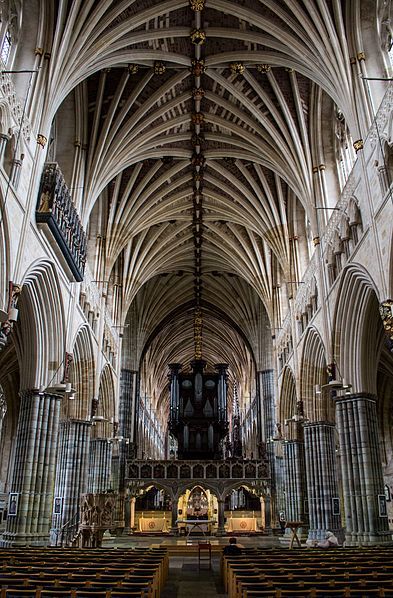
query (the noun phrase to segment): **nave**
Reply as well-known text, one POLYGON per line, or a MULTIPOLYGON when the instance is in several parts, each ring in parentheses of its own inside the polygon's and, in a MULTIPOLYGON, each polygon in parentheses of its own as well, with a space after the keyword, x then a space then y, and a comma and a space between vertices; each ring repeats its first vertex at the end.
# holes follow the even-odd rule
POLYGON ((189 539, 199 533, 218 540, 234 535, 269 543, 281 535, 287 546, 295 530, 300 544, 320 542, 330 530, 345 549, 390 549, 393 533, 393 4, 390 0, 2 0, 0 6, 0 546, 4 550, 72 550, 100 550, 108 538, 189 539))

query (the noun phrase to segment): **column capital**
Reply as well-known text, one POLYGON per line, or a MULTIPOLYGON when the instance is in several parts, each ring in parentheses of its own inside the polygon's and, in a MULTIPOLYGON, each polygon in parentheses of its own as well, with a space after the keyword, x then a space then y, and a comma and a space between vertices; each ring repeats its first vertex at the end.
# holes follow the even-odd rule
POLYGON ((378 398, 375 394, 371 393, 363 392, 357 392, 359 393, 347 394, 341 396, 337 396, 337 395, 332 397, 335 402, 338 403, 342 403, 350 401, 363 400, 367 400, 371 401, 375 403, 377 402, 378 398))
POLYGON ((329 427, 334 428, 336 427, 336 423, 335 422, 327 421, 318 421, 314 422, 307 422, 303 424, 303 427, 308 429, 314 427, 329 427))

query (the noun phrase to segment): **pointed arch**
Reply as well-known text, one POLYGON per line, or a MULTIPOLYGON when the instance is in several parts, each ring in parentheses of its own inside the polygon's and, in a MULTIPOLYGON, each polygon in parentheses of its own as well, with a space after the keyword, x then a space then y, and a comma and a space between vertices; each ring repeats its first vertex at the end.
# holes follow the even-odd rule
POLYGON ((95 363, 91 331, 88 325, 82 325, 78 331, 75 339, 73 351, 73 363, 70 372, 70 378, 75 389, 75 400, 70 408, 69 415, 80 419, 87 420, 91 417, 92 402, 95 397, 95 363))
POLYGON ((22 290, 18 304, 19 316, 15 331, 16 347, 21 374, 20 384, 22 389, 28 389, 51 385, 59 381, 62 373, 61 369, 64 359, 64 332, 65 328, 64 307, 57 273, 55 265, 45 259, 34 263, 21 282, 22 290))
POLYGON ((344 269, 337 295, 338 299, 335 308, 333 331, 333 356, 338 368, 337 375, 349 381, 352 385, 353 392, 368 392, 376 395, 377 389, 377 366, 383 342, 384 333, 379 311, 379 303, 376 286, 367 271, 357 264, 351 264, 344 269))
POLYGON ((7 294, 7 284, 10 278, 10 256, 12 255, 11 246, 11 241, 9 233, 9 225, 2 192, 0 192, 0 263, 2 266, 0 269, 0 308, 6 310, 7 294))
POLYGON ((304 405, 304 412, 306 416, 312 422, 325 420, 334 421, 334 410, 328 401, 328 396, 323 393, 316 393, 316 386, 321 387, 327 383, 326 362, 326 351, 321 337, 319 333, 314 327, 310 327, 307 331, 304 343, 300 370, 301 372, 301 395, 304 405))
MULTIPOLYGON (((296 386, 295 377, 292 369, 288 366, 286 366, 283 371, 282 382, 280 391, 279 414, 279 421, 282 425, 287 420, 291 419, 296 412, 296 405, 298 400, 296 390, 296 386)), ((291 437, 292 430, 291 430, 289 425, 285 431, 285 437, 291 437)))
POLYGON ((112 431, 111 429, 114 418, 115 410, 115 388, 112 368, 108 363, 101 372, 98 395, 98 402, 97 415, 102 416, 105 420, 100 425, 100 429, 94 432, 95 437, 109 437, 112 431))

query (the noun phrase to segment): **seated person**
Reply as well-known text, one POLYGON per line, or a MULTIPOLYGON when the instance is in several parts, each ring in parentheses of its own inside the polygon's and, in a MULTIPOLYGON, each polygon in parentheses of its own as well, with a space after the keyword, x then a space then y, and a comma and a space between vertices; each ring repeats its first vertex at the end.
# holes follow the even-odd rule
POLYGON ((331 531, 327 531, 324 540, 312 540, 307 542, 307 545, 312 547, 325 548, 337 547, 339 544, 337 537, 331 531))
POLYGON ((243 552, 242 551, 241 547, 237 545, 237 540, 235 537, 231 537, 230 539, 229 537, 229 544, 224 548, 223 555, 228 556, 232 556, 239 555, 243 552))

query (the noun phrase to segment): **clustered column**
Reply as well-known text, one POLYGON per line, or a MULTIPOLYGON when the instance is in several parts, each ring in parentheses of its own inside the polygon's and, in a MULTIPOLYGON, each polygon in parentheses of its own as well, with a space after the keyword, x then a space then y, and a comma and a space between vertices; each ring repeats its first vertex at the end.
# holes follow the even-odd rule
POLYGON ((262 403, 261 413, 263 422, 263 429, 265 436, 265 440, 266 440, 275 436, 275 419, 274 412, 275 407, 274 400, 275 402, 274 389, 274 373, 272 369, 269 369, 258 372, 259 384, 261 395, 260 399, 262 403))
POLYGON ((119 443, 119 448, 118 471, 114 472, 119 481, 119 489, 122 490, 124 485, 126 462, 129 458, 135 457, 136 453, 136 428, 137 412, 136 412, 138 388, 138 371, 126 369, 121 370, 119 401, 119 424, 118 431, 119 435, 124 441, 119 443), (128 439, 127 443, 124 439, 128 439))
POLYGON ((216 533, 216 536, 223 536, 226 534, 225 525, 225 500, 220 498, 218 498, 218 525, 216 533))
POLYGON ((299 440, 290 440, 284 443, 284 470, 286 494, 286 517, 287 521, 303 521, 306 525, 307 519, 304 506, 305 500, 305 478, 304 455, 304 443, 299 440))
POLYGON ((324 539, 326 531, 340 532, 341 528, 340 505, 338 491, 337 471, 335 447, 335 425, 327 422, 318 422, 304 425, 304 433, 305 457, 307 484, 307 491, 309 514, 309 539, 324 539))
POLYGON ((58 458, 55 487, 55 497, 59 499, 59 509, 54 509, 53 520, 53 525, 51 533, 51 543, 55 545, 61 544, 68 533, 67 528, 76 528, 79 522, 80 496, 87 492, 88 469, 89 459, 91 422, 79 420, 68 420, 60 423, 58 458))
POLYGON ((346 545, 370 544, 391 541, 392 535, 388 530, 388 520, 384 492, 383 476, 378 444, 379 434, 377 424, 376 397, 367 393, 336 398, 336 414, 340 443, 340 453, 346 525, 346 545))
POLYGON ((101 493, 106 491, 110 488, 111 478, 112 444, 112 442, 105 438, 95 438, 90 441, 89 469, 88 480, 88 493, 101 493))
MULTIPOLYGON (((275 404, 274 381, 274 373, 273 369, 267 369, 258 372, 258 384, 260 395, 260 410, 261 424, 262 428, 260 432, 259 452, 258 457, 260 458, 264 457, 262 447, 265 446, 263 442, 271 439, 276 436, 275 425, 275 404)), ((278 487, 282 486, 282 480, 276 478, 276 473, 279 467, 276 467, 276 449, 273 442, 268 442, 266 445, 266 452, 269 464, 271 475, 271 486, 270 488, 272 496, 277 496, 277 491, 278 487)), ((272 520, 277 519, 276 506, 276 501, 273 500, 271 504, 272 510, 271 516, 272 520)), ((270 524, 270 515, 269 517, 269 526, 270 524)))
POLYGON ((7 526, 1 542, 3 546, 22 545, 47 545, 48 543, 53 501, 53 492, 61 396, 56 394, 40 393, 36 390, 21 392, 20 410, 16 436, 14 467, 11 486, 11 496, 14 495, 15 501, 7 519, 7 526))

